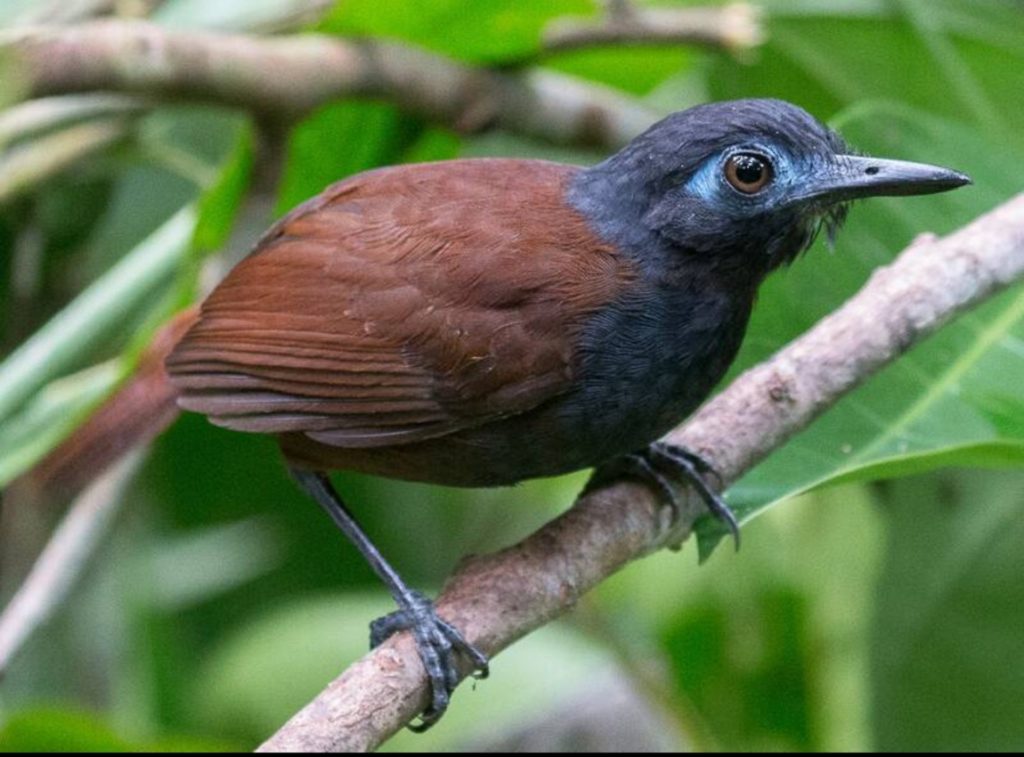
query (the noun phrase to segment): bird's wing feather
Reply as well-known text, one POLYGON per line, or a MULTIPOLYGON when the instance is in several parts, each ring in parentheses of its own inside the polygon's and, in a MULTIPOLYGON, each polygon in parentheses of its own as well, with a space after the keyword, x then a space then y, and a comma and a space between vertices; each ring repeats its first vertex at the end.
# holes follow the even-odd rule
POLYGON ((318 441, 342 447, 372 447, 420 441, 525 411, 566 390, 572 379, 575 337, 589 315, 613 299, 632 276, 627 264, 590 233, 583 219, 563 203, 564 188, 575 169, 537 161, 478 160, 402 167, 366 173, 335 185, 283 218, 205 301, 200 318, 166 362, 173 380, 182 391, 180 404, 232 429, 271 433, 304 432, 318 441))

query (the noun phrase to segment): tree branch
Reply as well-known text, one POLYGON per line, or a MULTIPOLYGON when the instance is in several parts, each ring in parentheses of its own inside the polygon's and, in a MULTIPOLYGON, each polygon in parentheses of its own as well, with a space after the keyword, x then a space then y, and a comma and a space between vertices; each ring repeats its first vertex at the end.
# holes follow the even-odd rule
MULTIPOLYGON (((845 394, 956 315, 1024 277, 1024 194, 1019 196, 944 239, 921 236, 893 263, 877 270, 861 291, 833 314, 764 363, 743 374, 668 438, 704 455, 731 482, 826 410, 845 394)), ((582 594, 632 560, 685 538, 701 508, 694 503, 672 528, 649 490, 636 484, 624 483, 581 497, 574 507, 521 543, 495 554, 466 560, 448 582, 438 602, 439 613, 459 627, 470 641, 492 655, 571 608, 582 594)), ((427 704, 426 678, 411 638, 402 633, 355 663, 261 747, 261 751, 360 751, 373 749, 415 717, 427 704)))
POLYGON ((597 23, 566 18, 553 21, 543 32, 542 50, 547 54, 601 45, 701 45, 735 51, 747 50, 762 43, 764 38, 759 9, 749 3, 739 2, 720 7, 646 8, 636 7, 631 2, 607 2, 606 15, 597 23))
POLYGON ((543 69, 517 75, 464 66, 445 57, 380 39, 355 41, 312 35, 264 38, 235 34, 174 30, 139 21, 97 21, 70 27, 18 28, 0 32, 0 54, 8 54, 25 97, 104 90, 166 98, 207 101, 246 108, 267 119, 292 120, 325 103, 344 97, 384 98, 415 114, 467 133, 495 127, 558 144, 580 144, 615 149, 657 120, 659 114, 612 91, 543 69))

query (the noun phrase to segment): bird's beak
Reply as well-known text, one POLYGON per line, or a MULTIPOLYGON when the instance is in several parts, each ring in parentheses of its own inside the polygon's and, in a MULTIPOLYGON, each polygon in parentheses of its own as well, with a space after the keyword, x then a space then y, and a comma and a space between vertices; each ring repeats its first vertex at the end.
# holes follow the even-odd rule
POLYGON ((946 191, 971 183, 972 179, 964 174, 946 168, 925 164, 903 161, 851 155, 839 155, 799 196, 799 201, 840 202, 865 197, 928 194, 946 191))

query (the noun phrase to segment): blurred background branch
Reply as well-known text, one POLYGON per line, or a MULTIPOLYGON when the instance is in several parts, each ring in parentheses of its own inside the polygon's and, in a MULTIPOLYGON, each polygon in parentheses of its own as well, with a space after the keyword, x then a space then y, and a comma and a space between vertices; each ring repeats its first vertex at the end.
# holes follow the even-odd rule
POLYGON ((626 0, 607 0, 602 20, 597 23, 568 19, 556 19, 543 32, 542 45, 545 52, 552 53, 602 45, 705 45, 736 53, 748 50, 764 43, 764 33, 758 7, 748 3, 734 3, 719 7, 649 8, 640 6, 626 0))
POLYGON ((467 133, 497 127, 557 144, 577 144, 612 149, 626 142, 654 120, 657 114, 605 89, 548 72, 519 76, 463 66, 451 60, 409 46, 380 41, 347 41, 310 36, 270 39, 205 32, 169 30, 143 22, 99 21, 68 28, 22 28, 0 33, 0 51, 12 57, 22 83, 30 97, 101 90, 221 103, 247 108, 270 120, 293 121, 322 104, 347 96, 387 98, 410 112, 467 133))

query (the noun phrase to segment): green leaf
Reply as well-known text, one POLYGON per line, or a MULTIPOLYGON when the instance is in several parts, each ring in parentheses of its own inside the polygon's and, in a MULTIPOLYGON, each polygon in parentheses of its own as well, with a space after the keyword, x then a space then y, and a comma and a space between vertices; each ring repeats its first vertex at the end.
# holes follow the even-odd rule
POLYGON ((0 752, 17 753, 115 752, 205 752, 238 751, 237 746, 217 741, 174 736, 147 743, 134 743, 123 738, 102 718, 90 713, 76 710, 52 708, 33 708, 16 713, 0 726, 0 752))
POLYGON ((0 450, 5 451, 0 457, 0 489, 36 462, 78 426, 95 406, 120 382, 125 372, 121 361, 111 361, 54 381, 43 387, 19 413, 0 425, 0 450))
POLYGON ((454 158, 458 156, 461 144, 461 139, 457 134, 445 128, 433 126, 425 128, 423 132, 408 146, 401 158, 402 162, 427 162, 454 158))
POLYGON ((985 30, 995 28, 1007 43, 999 46, 977 40, 974 32, 961 21, 967 6, 961 2, 929 2, 926 7, 930 17, 936 5, 949 11, 936 16, 925 34, 905 17, 893 16, 893 3, 882 14, 864 14, 839 21, 829 16, 770 17, 769 42, 759 50, 755 65, 744 65, 722 56, 714 58, 710 77, 715 98, 770 96, 791 100, 822 116, 863 100, 888 100, 957 119, 971 118, 978 128, 997 133, 1002 130, 985 119, 992 118, 1010 128, 1024 120, 1024 100, 1018 96, 1022 82, 1020 71, 1024 56, 1024 15, 1018 11, 997 14, 979 13, 969 24, 984 24, 985 30), (865 50, 885 50, 884 54, 865 54, 865 50), (936 60, 936 45, 945 52, 936 60))
POLYGON ((745 528, 743 549, 737 554, 730 549, 719 550, 706 565, 698 566, 691 556, 664 551, 639 561, 601 584, 590 601, 599 604, 607 618, 598 628, 616 635, 615 647, 628 649, 636 667, 646 671, 661 654, 666 659, 656 666, 658 680, 674 685, 670 695, 661 697, 667 709, 678 717, 695 751, 856 751, 868 744, 866 695, 867 639, 884 524, 872 498, 859 486, 840 486, 802 496, 745 528))
MULTIPOLYGON (((633 94, 642 95, 647 93, 669 77, 688 71, 705 58, 705 53, 681 46, 630 47, 626 46, 611 46, 569 51, 545 60, 545 65, 580 78, 602 83, 633 94)), ((697 102, 676 101, 666 112, 679 110, 697 102)))
POLYGON ((277 531, 267 519, 249 517, 242 521, 192 529, 188 533, 161 541, 147 550, 147 557, 153 562, 148 573, 154 577, 150 600, 163 608, 180 611, 185 608, 216 599, 275 569, 280 561, 281 546, 277 531))
MULTIPOLYGON (((988 47, 1021 54, 1019 37, 1022 20, 1019 5, 1013 0, 929 0, 928 7, 933 27, 960 40, 979 42, 988 47)), ((763 0, 760 4, 774 23, 813 19, 826 20, 832 33, 828 39, 845 35, 845 28, 837 25, 852 19, 871 20, 888 24, 900 23, 899 6, 889 0, 837 0, 827 3, 816 0, 763 0)), ((892 52, 886 49, 886 57, 892 52)))
MULTIPOLYGON (((182 209, 77 297, 0 364, 0 450, 0 487, 6 484, 44 456, 87 416, 89 410, 107 394, 133 363, 123 358, 99 369, 59 380, 62 375, 92 353, 113 329, 123 325, 139 307, 159 297, 172 282, 175 269, 185 259, 197 218, 192 206, 182 209)), ((138 348, 130 345, 129 352, 138 348)))
POLYGON ((198 202, 198 220, 192 242, 193 250, 200 255, 218 250, 228 239, 235 217, 247 191, 254 161, 255 133, 247 121, 238 128, 239 133, 234 145, 220 162, 213 182, 205 189, 198 202))
MULTIPOLYGON (((1012 391, 1024 371, 1024 353, 1016 346, 1024 331, 1024 294, 1018 286, 950 324, 838 403, 815 423, 745 477, 730 494, 742 517, 751 517, 767 505, 825 484, 906 475, 949 464, 1001 467, 1024 464, 1024 415, 1011 420, 1005 414, 1022 402, 1012 391), (992 407, 999 400, 1004 410, 996 423, 992 407)), ((930 229, 942 233, 977 216, 1016 191, 1017 177, 1004 162, 1012 147, 993 149, 987 140, 965 127, 918 112, 879 106, 864 106, 839 119, 855 145, 872 153, 960 166, 973 176, 978 186, 940 197, 873 199, 854 209, 833 255, 815 249, 791 270, 773 278, 765 287, 739 364, 741 368, 763 359, 818 320, 861 286, 873 268, 884 263, 917 233, 930 229)), ((702 522, 704 553, 722 533, 714 523, 702 522)))
POLYGON ((255 741, 267 737, 317 693, 347 664, 366 652, 369 620, 392 611, 386 597, 341 595, 294 600, 259 615, 226 638, 210 653, 195 687, 194 700, 196 718, 214 733, 255 741))
POLYGON ((876 748, 881 751, 1001 752, 1019 750, 1024 738, 1021 704, 1024 699, 1024 583, 1024 552, 1020 548, 1024 535, 1024 477, 1020 472, 984 473, 963 471, 938 477, 901 481, 886 488, 885 508, 891 519, 887 560, 880 579, 872 647, 873 722, 876 748))
POLYGON ((117 735, 110 727, 94 716, 87 713, 56 709, 36 709, 19 713, 6 721, 0 731, 0 752, 50 753, 73 752, 135 752, 138 748, 117 735))
POLYGON ((322 191, 330 184, 363 171, 395 163, 432 161, 453 158, 459 153, 460 138, 449 130, 438 127, 430 127, 404 114, 392 104, 348 101, 328 105, 319 109, 293 129, 289 139, 285 169, 279 191, 277 211, 283 213, 322 191))
POLYGON ((582 16, 593 15, 597 6, 589 0, 475 0, 469 4, 461 0, 390 0, 384 4, 377 0, 347 0, 338 4, 319 27, 327 33, 360 36, 379 36, 407 41, 469 62, 496 63, 506 60, 517 60, 534 54, 538 50, 541 30, 551 19, 567 15, 582 16))
POLYGON ((195 209, 187 207, 175 215, 53 318, 0 364, 0 419, 8 417, 39 388, 56 377, 82 357, 86 355, 95 343, 139 304, 152 296, 162 283, 166 283, 188 249, 196 220, 195 209))
POLYGON ((236 115, 185 108, 151 114, 142 125, 140 140, 146 155, 194 184, 168 189, 166 171, 143 166, 124 174, 118 195, 92 242, 103 258, 115 257, 116 263, 0 366, 0 486, 5 484, 36 462, 77 427, 129 371, 154 330, 162 324, 178 301, 192 302, 200 257, 220 247, 226 240, 246 190, 253 161, 253 132, 247 121, 236 115), (61 375, 104 348, 110 333, 128 323, 134 324, 138 332, 121 347, 121 354, 103 370, 61 379, 61 375), (197 203, 180 211, 119 259, 119 248, 155 224, 151 215, 167 212, 167 204, 181 201, 178 191, 194 197, 196 184, 203 188, 197 203))
POLYGON ((717 733, 723 734, 727 748, 742 744, 765 750, 810 748, 811 736, 809 691, 806 683, 809 676, 806 632, 809 609, 805 596, 782 587, 760 592, 754 606, 741 615, 724 606, 708 603, 686 614, 669 630, 664 642, 671 654, 672 666, 679 685, 697 707, 710 713, 717 733), (743 662, 737 665, 737 656, 743 656, 743 662))
POLYGON ((424 132, 423 126, 417 121, 404 116, 396 107, 388 104, 360 102, 343 102, 324 106, 293 129, 289 141, 286 167, 279 192, 278 211, 282 213, 321 191, 331 183, 361 171, 398 161, 403 152, 412 148, 424 132))
MULTIPOLYGON (((862 386, 749 474, 729 494, 745 520, 778 500, 827 484, 899 476, 951 464, 999 467, 1024 464, 1024 399, 1020 377, 1024 375, 1024 294, 1018 286, 956 320, 862 386)), ((976 186, 938 197, 873 199, 855 207, 833 254, 817 248, 788 271, 775 275, 764 287, 737 369, 755 364, 806 330, 864 284, 872 269, 887 262, 917 234, 926 231, 946 233, 982 214, 1021 189, 1015 167, 1024 156, 1015 145, 1001 143, 971 127, 917 110, 880 103, 862 103, 833 118, 855 148, 874 154, 955 166, 972 175, 976 186)), ((700 524, 701 550, 705 555, 724 532, 707 519, 700 524)))

